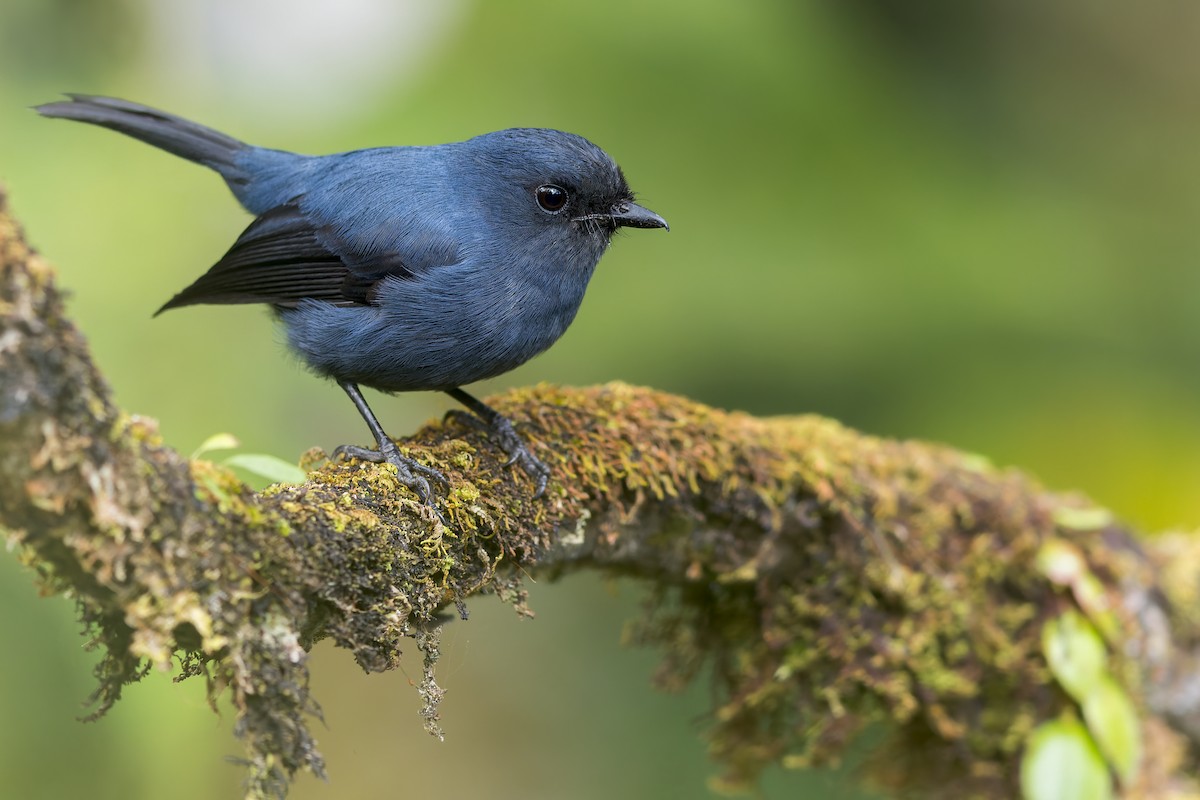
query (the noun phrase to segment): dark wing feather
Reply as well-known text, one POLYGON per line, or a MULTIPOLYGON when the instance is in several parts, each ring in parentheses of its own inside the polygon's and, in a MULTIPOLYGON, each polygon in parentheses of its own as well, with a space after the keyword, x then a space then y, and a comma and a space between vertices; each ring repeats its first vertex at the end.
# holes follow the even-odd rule
POLYGON ((397 253, 380 253, 367 260, 356 259, 346 275, 340 289, 343 300, 358 304, 374 305, 376 289, 385 278, 394 277, 410 279, 414 277, 414 273, 397 253))
POLYGON ((281 307, 293 307, 305 299, 322 300, 343 305, 372 303, 376 283, 389 276, 412 277, 398 256, 386 253, 366 259, 338 252, 326 244, 332 237, 330 233, 313 225, 294 201, 270 210, 254 220, 222 258, 201 277, 166 303, 157 313, 173 308, 196 304, 265 303, 281 307))

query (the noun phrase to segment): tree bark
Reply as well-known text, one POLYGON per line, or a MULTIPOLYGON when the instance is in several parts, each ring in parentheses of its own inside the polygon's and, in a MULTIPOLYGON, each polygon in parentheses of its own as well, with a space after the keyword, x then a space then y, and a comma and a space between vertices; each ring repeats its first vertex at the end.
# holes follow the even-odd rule
POLYGON ((397 483, 392 467, 309 457, 307 481, 254 493, 219 465, 183 458, 161 442, 152 421, 120 412, 65 310, 50 267, 27 244, 0 196, 0 522, 45 588, 72 593, 105 655, 97 668, 97 716, 147 669, 182 662, 184 675, 205 675, 211 695, 229 689, 250 768, 250 796, 282 795, 296 770, 324 771, 308 727, 318 708, 308 689, 307 652, 314 641, 329 636, 369 672, 394 667, 406 636, 424 653, 425 725, 438 733, 436 677, 438 616, 474 594, 491 591, 527 614, 521 576, 594 569, 645 578, 652 595, 634 638, 664 650, 657 683, 678 689, 711 665, 716 700, 706 735, 730 787, 746 786, 772 762, 795 767, 838 756, 864 725, 881 722, 889 741, 870 762, 873 781, 933 797, 1009 797, 1017 793, 1021 756, 1039 723, 1076 714, 1078 700, 1047 662, 1043 633, 1074 609, 1102 633, 1110 670, 1137 709, 1141 767, 1118 781, 1123 796, 1186 796, 1200 732, 1198 542, 1183 534, 1139 542, 1133 533, 1082 497, 1046 492, 1026 477, 946 447, 873 438, 815 416, 759 419, 622 383, 577 390, 548 386, 516 390, 488 401, 518 422, 554 474, 543 499, 477 430, 450 422, 428 425, 400 444, 407 454, 446 473, 452 487, 435 514, 397 483))

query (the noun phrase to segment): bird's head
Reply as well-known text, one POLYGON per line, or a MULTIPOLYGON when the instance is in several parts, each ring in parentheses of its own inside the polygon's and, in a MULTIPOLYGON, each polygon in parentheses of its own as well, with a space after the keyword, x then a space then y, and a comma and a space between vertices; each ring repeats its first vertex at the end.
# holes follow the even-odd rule
POLYGON ((527 128, 498 131, 469 140, 467 153, 473 167, 488 175, 487 183, 497 196, 486 200, 503 221, 519 226, 533 236, 558 238, 564 235, 583 237, 605 245, 616 230, 623 227, 670 229, 661 216, 637 204, 620 168, 602 149, 580 136, 556 130, 527 128))

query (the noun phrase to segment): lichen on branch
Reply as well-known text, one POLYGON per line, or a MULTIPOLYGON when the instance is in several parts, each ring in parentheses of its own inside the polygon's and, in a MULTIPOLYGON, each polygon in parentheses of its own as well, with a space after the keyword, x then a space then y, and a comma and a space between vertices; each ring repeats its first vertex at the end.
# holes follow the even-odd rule
POLYGON ((1200 714, 1186 703, 1200 619, 1169 602, 1194 592, 1197 556, 1174 560, 1167 584, 1157 583, 1155 562, 1126 530, 1082 498, 1046 492, 1026 477, 945 447, 873 438, 817 416, 759 419, 622 383, 579 389, 544 386, 515 390, 488 401, 519 424, 554 475, 543 499, 477 430, 450 422, 429 424, 399 444, 406 454, 445 473, 452 487, 435 514, 398 483, 392 467, 307 457, 308 480, 255 493, 217 464, 187 460, 163 444, 151 421, 120 412, 65 311, 50 268, 25 243, 0 199, 0 524, 48 590, 71 591, 102 652, 96 710, 101 714, 149 665, 207 678, 210 695, 227 690, 237 714, 255 797, 283 793, 296 770, 325 771, 308 726, 319 708, 308 687, 308 652, 315 640, 330 638, 370 673, 396 667, 406 637, 423 656, 424 724, 438 734, 437 635, 439 620, 476 594, 493 593, 528 615, 521 576, 591 568, 645 579, 652 597, 631 638, 664 651, 656 683, 677 690, 711 667, 716 701, 706 736, 731 788, 746 786, 773 762, 798 767, 839 756, 864 725, 880 721, 889 732, 886 754, 871 761, 876 781, 937 796, 1012 797, 1022 749, 1037 724, 1073 712, 1073 702, 1048 669, 1041 642, 1045 624, 1072 607, 1108 621, 1113 672, 1138 703, 1146 736, 1158 742, 1125 794, 1180 785, 1200 714), (1074 578, 1045 567, 1046 552, 1076 553, 1074 578))

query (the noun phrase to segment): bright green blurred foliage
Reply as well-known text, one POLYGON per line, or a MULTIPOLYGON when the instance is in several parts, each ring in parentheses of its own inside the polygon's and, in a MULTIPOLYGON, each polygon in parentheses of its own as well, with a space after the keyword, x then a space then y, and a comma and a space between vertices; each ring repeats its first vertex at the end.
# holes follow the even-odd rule
MULTIPOLYGON (((219 257, 248 220, 213 174, 106 131, 39 119, 25 108, 68 90, 120 95, 178 112, 259 144, 311 152, 452 140, 515 124, 557 127, 585 134, 615 155, 644 202, 672 222, 670 234, 623 233, 603 262, 574 328, 550 353, 480 390, 541 380, 585 384, 619 378, 762 414, 818 411, 879 435, 937 439, 1034 472, 1055 488, 1078 488, 1149 531, 1200 521, 1200 146, 1200 9, 1170 3, 910 2, 875 0, 460 3, 423 21, 370 23, 371 0, 345 4, 364 14, 361 46, 333 36, 339 5, 255 0, 184 23, 149 0, 9 0, 0 6, 0 176, 33 242, 58 265, 77 318, 125 409, 157 417, 168 440, 187 453, 215 431, 233 431, 249 450, 294 458, 309 446, 367 441, 366 429, 336 387, 313 380, 284 350, 262 309, 188 308, 151 321, 150 313, 219 257), (329 25, 331 46, 289 46, 286 31, 300 19, 329 25)), ((510 798, 699 797, 710 770, 697 737, 708 695, 702 686, 677 699, 647 689, 653 655, 618 650, 619 618, 633 610, 637 587, 581 580, 535 589, 536 622, 520 624, 487 598, 472 603, 472 620, 447 628, 445 744, 424 737, 404 674, 362 677, 347 654, 322 645, 314 656, 314 680, 330 729, 318 734, 330 760, 331 784, 301 779, 294 798, 393 796, 438 784, 441 795, 510 798)), ((89 688, 89 665, 64 600, 37 601, 29 576, 0 558, 4 648, 0 689, 0 796, 27 798, 233 797, 241 772, 219 760, 238 747, 204 707, 198 686, 173 687, 160 674, 131 689, 109 718, 85 727, 72 720, 89 688)), ((373 400, 389 431, 400 434, 449 405, 427 395, 373 400)), ((767 776, 768 796, 852 796, 828 777, 777 772, 767 776)))

